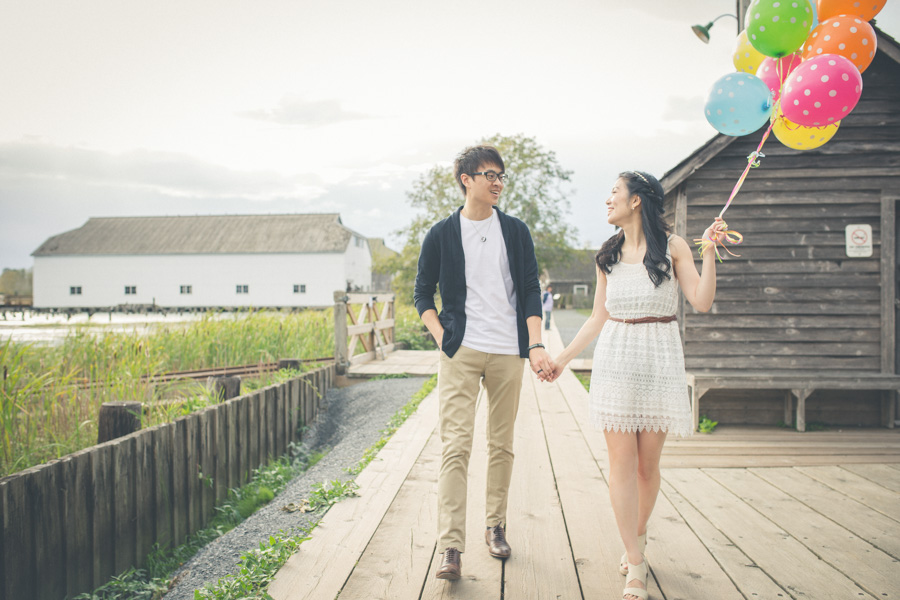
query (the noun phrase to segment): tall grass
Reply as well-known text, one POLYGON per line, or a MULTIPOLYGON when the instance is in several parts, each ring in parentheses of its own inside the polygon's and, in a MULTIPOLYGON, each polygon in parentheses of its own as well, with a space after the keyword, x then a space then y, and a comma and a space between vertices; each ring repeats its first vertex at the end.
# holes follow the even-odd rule
POLYGON ((60 345, 50 347, 16 343, 9 339, 0 346, 0 477, 95 444, 97 436, 97 416, 104 401, 135 400, 145 403, 142 428, 165 422, 214 402, 202 385, 194 382, 152 384, 147 377, 173 371, 272 362, 281 358, 307 359, 333 355, 333 317, 331 311, 310 311, 286 314, 249 311, 225 318, 211 313, 194 322, 176 325, 158 325, 145 333, 97 332, 96 328, 75 327, 60 345))

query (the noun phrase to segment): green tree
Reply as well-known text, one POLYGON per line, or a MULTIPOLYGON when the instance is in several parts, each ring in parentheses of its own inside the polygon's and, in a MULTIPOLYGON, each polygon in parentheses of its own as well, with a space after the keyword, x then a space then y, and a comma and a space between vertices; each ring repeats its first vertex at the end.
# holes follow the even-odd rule
POLYGON ((32 294, 32 269, 11 269, 5 268, 0 276, 0 294, 15 295, 23 295, 27 296, 32 294))
MULTIPOLYGON (((555 153, 540 146, 535 139, 524 135, 504 136, 497 134, 477 143, 495 146, 503 158, 509 178, 497 206, 506 213, 522 220, 530 228, 540 271, 569 258, 577 231, 564 220, 570 209, 568 185, 573 172, 559 166, 555 153)), ((453 170, 451 166, 434 166, 413 183, 413 189, 406 194, 412 206, 421 211, 410 225, 396 232, 406 240, 403 249, 398 256, 376 262, 375 269, 381 272, 394 274, 393 287, 400 301, 412 303, 419 251, 424 236, 433 224, 445 218, 464 203, 464 197, 454 178, 453 170)))

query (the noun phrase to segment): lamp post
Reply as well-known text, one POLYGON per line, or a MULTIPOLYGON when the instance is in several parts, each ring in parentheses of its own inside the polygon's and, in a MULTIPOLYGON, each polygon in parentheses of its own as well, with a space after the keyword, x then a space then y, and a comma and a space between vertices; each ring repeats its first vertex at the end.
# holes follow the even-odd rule
POLYGON ((692 26, 692 30, 699 39, 705 43, 709 44, 709 31, 717 20, 723 17, 729 16, 737 19, 737 15, 726 13, 717 17, 705 25, 696 24, 692 26))

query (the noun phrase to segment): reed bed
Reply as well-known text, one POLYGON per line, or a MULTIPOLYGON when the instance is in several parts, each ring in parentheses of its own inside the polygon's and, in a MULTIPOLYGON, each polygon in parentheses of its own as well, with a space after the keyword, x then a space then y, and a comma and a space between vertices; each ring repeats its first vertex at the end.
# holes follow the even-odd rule
POLYGON ((298 313, 268 313, 249 311, 227 316, 210 313, 195 322, 152 326, 146 333, 103 332, 94 327, 75 327, 60 345, 50 347, 17 343, 8 338, 0 346, 0 477, 95 444, 97 437, 97 415, 103 402, 129 400, 144 402, 143 428, 166 422, 215 402, 203 385, 195 382, 149 383, 148 377, 174 371, 273 362, 281 358, 309 359, 333 355, 334 340, 332 312, 311 310, 298 313))

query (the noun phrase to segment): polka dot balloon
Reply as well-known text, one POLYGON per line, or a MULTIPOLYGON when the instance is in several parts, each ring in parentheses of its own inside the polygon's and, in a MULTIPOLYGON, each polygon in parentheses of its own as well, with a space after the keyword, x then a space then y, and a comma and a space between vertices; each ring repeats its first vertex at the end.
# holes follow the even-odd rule
POLYGON ((746 73, 755 74, 758 68, 765 56, 750 44, 747 35, 746 30, 742 30, 736 39, 733 57, 733 63, 737 71, 746 73))
POLYGON ((847 58, 832 54, 824 54, 806 60, 794 70, 785 82, 781 103, 781 108, 785 117, 796 124, 808 127, 829 125, 841 120, 852 111, 858 102, 862 92, 862 78, 857 68, 847 58))
POLYGON ((846 15, 841 15, 824 20, 812 31, 803 48, 803 56, 804 60, 823 54, 837 54, 849 59, 862 74, 870 64, 875 57, 877 43, 875 32, 870 24, 858 17, 846 15))
POLYGON ((869 21, 877 15, 886 3, 886 0, 818 0, 818 12, 820 21, 839 15, 852 15, 861 17, 865 21, 869 21))
POLYGON ((726 135, 737 136, 745 135, 756 131, 768 120, 772 110, 771 92, 766 84, 754 75, 746 73, 732 73, 722 77, 714 83, 709 93, 705 108, 706 120, 718 131, 726 135))
POLYGON ((840 121, 824 127, 806 127, 793 123, 781 113, 780 105, 776 104, 771 121, 773 126, 771 131, 784 146, 798 150, 808 150, 818 148, 832 139, 840 126, 840 121))
POLYGON ((766 57, 760 65, 756 74, 769 88, 773 93, 773 101, 777 102, 780 96, 782 81, 786 80, 787 76, 801 63, 801 59, 800 54, 796 53, 777 59, 770 57, 766 57))
POLYGON ((754 0, 747 10, 749 18, 746 28, 750 43, 764 55, 777 58, 793 53, 801 47, 809 34, 813 13, 809 0, 754 0))

